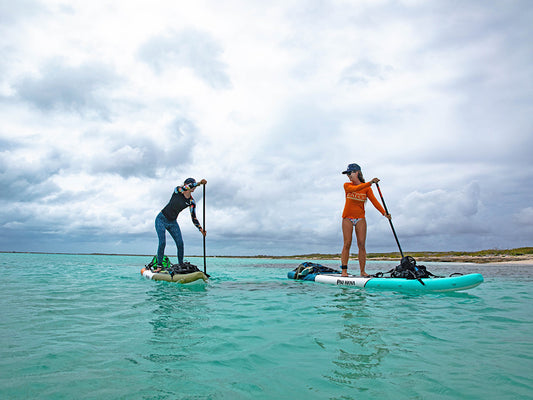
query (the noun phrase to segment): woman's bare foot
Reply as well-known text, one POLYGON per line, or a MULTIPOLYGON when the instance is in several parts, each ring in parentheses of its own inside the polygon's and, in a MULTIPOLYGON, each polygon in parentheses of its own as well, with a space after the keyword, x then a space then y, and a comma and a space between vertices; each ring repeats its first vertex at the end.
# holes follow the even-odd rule
POLYGON ((361 277, 369 277, 370 275, 365 272, 361 272, 361 277))

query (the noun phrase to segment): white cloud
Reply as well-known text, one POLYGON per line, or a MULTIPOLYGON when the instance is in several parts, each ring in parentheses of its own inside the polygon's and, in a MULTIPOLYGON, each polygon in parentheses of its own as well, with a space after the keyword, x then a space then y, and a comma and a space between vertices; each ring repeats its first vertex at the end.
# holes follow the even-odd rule
POLYGON ((484 233, 489 229, 479 220, 480 196, 480 189, 478 183, 471 183, 462 188, 448 191, 440 189, 425 193, 413 192, 404 197, 399 205, 399 212, 398 225, 402 226, 404 234, 420 236, 439 234, 484 233))
MULTIPOLYGON (((533 8, 528 2, 498 2, 487 8, 484 2, 469 2, 459 9, 445 1, 273 2, 248 1, 212 2, 169 1, 114 3, 45 1, 3 6, 0 47, 8 56, 0 61, 0 143, 1 225, 0 249, 74 251, 152 252, 156 248, 153 218, 169 199, 172 188, 189 176, 206 179, 208 230, 212 253, 279 254, 340 251, 340 212, 343 206, 342 171, 350 161, 362 164, 366 179, 378 176, 400 237, 407 248, 444 249, 521 246, 529 242, 530 228, 528 213, 533 197, 529 183, 533 175, 529 152, 533 144, 530 64, 533 60, 528 44, 533 35, 530 24, 533 8)), ((395 250, 388 223, 368 205, 369 233, 367 251, 395 250)), ((198 234, 186 214, 179 216, 188 250, 198 253, 198 234)))
POLYGON ((160 73, 167 69, 174 73, 181 67, 188 67, 204 81, 215 89, 231 88, 231 83, 226 71, 226 66, 220 61, 220 57, 222 50, 218 44, 209 34, 195 30, 189 29, 178 32, 172 32, 151 38, 141 46, 139 53, 141 59, 153 68, 156 72, 160 73))

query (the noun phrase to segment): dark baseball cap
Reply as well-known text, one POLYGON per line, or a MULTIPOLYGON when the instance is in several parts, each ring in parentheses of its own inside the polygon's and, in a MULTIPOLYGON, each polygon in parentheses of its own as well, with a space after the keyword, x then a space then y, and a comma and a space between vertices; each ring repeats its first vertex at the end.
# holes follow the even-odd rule
POLYGON ((361 167, 357 164, 355 163, 351 163, 353 164, 349 164, 346 171, 343 171, 342 174, 346 174, 357 171, 361 171, 361 167))

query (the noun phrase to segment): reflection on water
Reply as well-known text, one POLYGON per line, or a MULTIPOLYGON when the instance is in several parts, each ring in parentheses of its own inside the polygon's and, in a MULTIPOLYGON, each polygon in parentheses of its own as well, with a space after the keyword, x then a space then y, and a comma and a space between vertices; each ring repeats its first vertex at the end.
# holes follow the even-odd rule
POLYGON ((380 327, 374 326, 373 315, 376 310, 376 300, 371 293, 360 291, 354 291, 349 288, 342 288, 334 297, 333 306, 338 314, 340 312, 343 321, 342 330, 338 332, 339 344, 338 352, 336 359, 332 361, 335 367, 332 374, 325 377, 333 382, 364 390, 364 383, 362 379, 367 378, 374 379, 382 377, 382 369, 378 368, 390 351, 385 341, 382 337, 380 327))
POLYGON ((153 286, 153 289, 148 293, 149 297, 148 301, 156 305, 153 313, 155 318, 150 322, 153 327, 154 333, 154 337, 158 340, 162 340, 166 339, 171 340, 180 338, 182 333, 189 330, 191 325, 199 325, 205 320, 201 317, 206 315, 206 303, 205 288, 196 286, 188 287, 162 282, 153 286))
POLYGON ((198 334, 206 324, 208 317, 206 301, 206 288, 202 285, 196 285, 188 287, 166 282, 157 282, 148 293, 148 302, 155 306, 153 310, 153 317, 149 323, 152 327, 152 336, 149 340, 151 344, 151 352, 142 356, 147 360, 153 362, 158 374, 165 372, 169 374, 183 375, 183 362, 190 359, 191 355, 204 341, 204 336, 198 334))

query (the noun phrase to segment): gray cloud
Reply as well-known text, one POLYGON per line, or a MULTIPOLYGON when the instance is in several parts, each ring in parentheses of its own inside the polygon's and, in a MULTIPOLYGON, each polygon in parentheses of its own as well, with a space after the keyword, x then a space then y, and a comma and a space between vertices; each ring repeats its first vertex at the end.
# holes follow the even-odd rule
POLYGON ((199 132, 194 122, 187 118, 182 116, 177 116, 168 127, 170 142, 163 145, 164 154, 164 161, 165 165, 181 165, 182 168, 188 165, 192 160, 195 146, 199 138, 198 137, 199 132))
POLYGON ((373 80, 381 80, 385 79, 387 73, 392 70, 392 66, 384 66, 373 62, 367 59, 363 59, 355 62, 343 70, 341 74, 340 83, 357 84, 366 84, 373 80))
POLYGON ((158 157, 159 150, 153 141, 147 139, 138 141, 135 143, 122 142, 114 144, 109 144, 108 150, 103 153, 94 155, 90 160, 90 171, 95 174, 109 173, 113 174, 117 174, 125 178, 134 177, 154 177, 156 171, 160 164, 158 157))
POLYGON ((179 31, 153 37, 144 43, 139 50, 139 55, 140 59, 149 65, 157 72, 167 69, 173 69, 183 67, 189 68, 200 78, 213 88, 218 89, 227 89, 231 87, 231 81, 226 71, 227 67, 220 59, 223 50, 219 44, 207 33, 192 29, 179 31))
POLYGON ((24 77, 13 85, 20 99, 33 105, 43 111, 59 110, 80 112, 78 113, 95 112, 101 116, 106 117, 109 111, 102 101, 102 91, 116 83, 119 79, 111 68, 98 62, 88 63, 73 67, 66 65, 59 59, 53 59, 43 66, 38 77, 24 77))
POLYGON ((18 154, 8 150, 0 152, 0 186, 2 189, 0 192, 0 199, 11 202, 32 202, 37 201, 58 191, 57 185, 50 181, 50 178, 59 172, 65 165, 65 160, 58 152, 51 150, 46 152, 37 160, 29 162, 18 154))
POLYGON ((40 2, 32 0, 19 0, 15 1, 5 0, 0 0, 0 24, 4 25, 9 24, 14 24, 23 19, 37 15, 45 11, 45 9, 40 2))
POLYGON ((396 208, 401 215, 398 221, 398 226, 402 227, 404 234, 420 236, 450 233, 484 233, 488 232, 488 227, 483 225, 483 221, 479 218, 480 196, 480 186, 476 183, 472 183, 459 190, 452 191, 436 190, 428 192, 413 192, 404 197, 396 208))
POLYGON ((153 138, 148 136, 134 136, 127 133, 116 133, 111 136, 104 133, 87 133, 83 136, 85 141, 99 140, 105 143, 106 147, 100 152, 88 155, 85 162, 91 172, 95 174, 117 174, 125 178, 136 177, 147 177, 154 178, 161 169, 186 169, 191 162, 197 137, 197 128, 187 117, 177 116, 166 128, 166 132, 162 132, 153 138))

